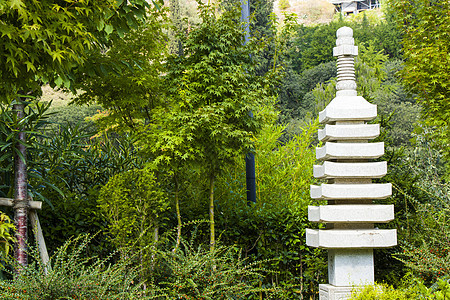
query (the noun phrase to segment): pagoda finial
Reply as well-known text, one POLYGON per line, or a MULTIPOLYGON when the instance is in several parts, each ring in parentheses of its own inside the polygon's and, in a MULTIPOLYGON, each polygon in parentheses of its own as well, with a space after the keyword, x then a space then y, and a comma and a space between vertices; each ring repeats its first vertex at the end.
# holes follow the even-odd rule
POLYGON ((353 30, 349 27, 342 27, 338 29, 336 34, 337 38, 336 42, 336 46, 333 50, 333 55, 338 57, 337 62, 337 68, 338 80, 336 88, 337 88, 337 96, 356 96, 356 81, 354 63, 354 57, 358 55, 358 47, 354 45, 353 30))

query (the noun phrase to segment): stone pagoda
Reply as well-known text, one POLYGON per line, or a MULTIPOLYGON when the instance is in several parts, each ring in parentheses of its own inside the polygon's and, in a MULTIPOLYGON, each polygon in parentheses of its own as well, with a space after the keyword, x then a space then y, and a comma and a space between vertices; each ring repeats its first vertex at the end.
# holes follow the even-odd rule
POLYGON ((329 284, 319 285, 320 300, 348 299, 354 287, 374 284, 374 268, 373 249, 391 247, 397 244, 396 229, 376 229, 373 223, 386 223, 394 219, 394 206, 374 204, 374 200, 388 198, 392 192, 392 185, 388 183, 372 183, 372 178, 380 178, 387 174, 387 162, 369 162, 384 155, 384 142, 371 143, 367 142, 380 134, 380 124, 365 124, 377 116, 377 107, 357 95, 354 62, 359 49, 354 45, 353 32, 350 27, 342 27, 337 32, 336 46, 333 50, 333 55, 337 57, 337 95, 319 115, 319 121, 325 126, 317 133, 324 146, 316 149, 316 158, 324 163, 314 166, 314 176, 328 182, 317 186, 311 186, 311 198, 319 200, 327 200, 327 205, 307 207, 309 221, 326 223, 325 229, 306 229, 306 242, 308 246, 328 249, 328 272, 329 284))

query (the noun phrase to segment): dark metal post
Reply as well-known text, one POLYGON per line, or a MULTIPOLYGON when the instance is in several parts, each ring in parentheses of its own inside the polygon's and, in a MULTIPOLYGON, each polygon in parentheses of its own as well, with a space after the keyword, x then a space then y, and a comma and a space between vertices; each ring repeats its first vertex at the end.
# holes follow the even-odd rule
POLYGON ((250 0, 240 0, 241 2, 241 21, 244 22, 245 26, 245 28, 244 28, 246 33, 245 36, 245 40, 244 45, 248 43, 250 35, 249 21, 250 11, 250 0))
MULTIPOLYGON (((255 158, 253 153, 249 152, 246 156, 245 160, 246 164, 246 178, 247 196, 247 200, 248 204, 252 203, 256 203, 256 189, 255 166, 255 158)), ((241 19, 244 24, 245 28, 245 37, 244 44, 248 43, 250 35, 249 19, 250 13, 250 0, 241 0, 241 19)), ((250 114, 253 117, 252 111, 250 114)))
POLYGON ((251 202, 256 203, 256 188, 255 167, 255 158, 253 153, 249 152, 246 157, 245 159, 246 165, 246 174, 247 196, 247 201, 249 205, 251 202))

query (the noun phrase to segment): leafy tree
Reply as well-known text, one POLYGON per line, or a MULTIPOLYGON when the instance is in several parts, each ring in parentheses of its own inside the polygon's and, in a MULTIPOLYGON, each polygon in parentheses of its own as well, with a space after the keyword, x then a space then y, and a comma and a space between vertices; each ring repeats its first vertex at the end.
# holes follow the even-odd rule
POLYGON ((316 102, 312 97, 304 97, 315 88, 317 84, 325 83, 332 78, 336 77, 336 62, 327 62, 306 70, 299 74, 298 74, 292 69, 288 70, 282 82, 283 86, 279 93, 279 99, 278 106, 280 110, 280 122, 288 122, 292 119, 302 119, 309 113, 313 113, 316 102))
MULTIPOLYGON (((165 177, 173 177, 176 191, 178 185, 176 168, 173 162, 177 155, 169 155, 169 151, 161 152, 160 146, 167 150, 171 147, 172 143, 167 140, 171 138, 166 127, 168 117, 165 110, 166 100, 165 96, 167 84, 163 80, 162 74, 165 70, 164 62, 167 55, 167 37, 165 33, 167 23, 165 11, 154 10, 150 12, 153 16, 139 26, 136 30, 132 30, 122 37, 111 38, 111 47, 106 51, 99 49, 89 57, 89 63, 100 66, 100 74, 92 71, 84 76, 77 86, 83 91, 74 101, 78 103, 98 103, 105 109, 95 116, 96 122, 102 129, 107 129, 114 134, 121 133, 132 136, 135 143, 131 146, 139 151, 139 155, 143 155, 145 161, 156 159, 154 170, 158 175, 158 184, 164 183, 171 184, 165 177), (158 162, 168 163, 166 159, 159 158, 163 155, 170 157, 171 163, 166 173, 162 173, 163 164, 158 162), (155 138, 157 134, 161 135, 159 139, 155 138), (162 168, 158 172, 157 168, 162 168), (166 137, 162 137, 165 133, 166 137)), ((172 50, 174 55, 182 55, 181 40, 175 40, 175 30, 182 24, 176 23, 169 35, 171 39, 169 46, 177 46, 172 50)), ((170 2, 176 8, 176 2, 170 2)), ((175 206, 179 210, 178 200, 175 206)), ((175 192, 176 199, 179 193, 175 192)), ((181 232, 181 219, 179 226, 181 232)), ((184 142, 178 144, 184 146, 184 142)))
POLYGON ((332 53, 332 50, 335 45, 337 28, 343 27, 345 23, 341 20, 328 24, 324 24, 313 27, 308 27, 300 24, 297 29, 297 34, 294 39, 291 50, 290 56, 294 69, 299 73, 306 69, 309 69, 322 63, 334 60, 332 53))
POLYGON ((226 165, 232 163, 235 156, 245 152, 252 148, 252 134, 262 127, 263 117, 257 114, 250 116, 250 111, 258 111, 258 106, 270 100, 270 87, 273 82, 268 75, 261 78, 251 75, 251 47, 243 45, 244 34, 241 25, 235 21, 239 19, 238 10, 224 11, 222 15, 216 15, 214 7, 199 4, 199 10, 203 22, 190 32, 185 42, 185 56, 173 58, 169 67, 172 71, 169 75, 175 84, 174 90, 176 103, 171 109, 174 114, 172 125, 189 145, 196 154, 195 161, 209 181, 210 215, 210 228, 211 232, 210 245, 213 250, 215 243, 214 206, 214 186, 217 175, 221 173, 226 165))
MULTIPOLYGON (((112 176, 133 169, 142 168, 143 164, 142 160, 136 153, 132 139, 124 135, 120 137, 110 135, 99 138, 91 138, 92 133, 88 134, 82 126, 68 125, 60 125, 58 129, 45 136, 41 136, 39 140, 29 139, 33 146, 29 152, 29 191, 36 200, 45 200, 40 217, 40 222, 49 252, 53 252, 72 236, 77 236, 84 233, 95 235, 93 242, 89 244, 86 251, 87 255, 95 255, 101 257, 107 256, 113 247, 107 236, 107 229, 108 223, 97 204, 97 200, 100 189, 105 185, 112 176)), ((46 128, 44 132, 48 132, 46 128)))
POLYGON ((163 62, 167 51, 166 36, 163 32, 165 16, 163 12, 153 11, 153 16, 138 28, 129 32, 123 37, 116 37, 111 39, 111 45, 107 51, 99 49, 89 57, 89 64, 99 66, 100 74, 89 69, 76 86, 84 91, 74 101, 80 104, 95 102, 107 110, 103 116, 108 118, 103 120, 105 126, 118 126, 125 130, 135 129, 143 123, 148 122, 152 119, 152 110, 162 99, 163 87, 160 78, 163 71, 163 62), (158 19, 158 16, 164 20, 158 19))
POLYGON ((405 66, 401 73, 404 80, 414 93, 418 94, 418 100, 422 106, 426 125, 436 128, 432 135, 440 149, 444 153, 446 158, 450 158, 449 144, 450 140, 450 89, 449 85, 450 77, 450 38, 449 34, 450 28, 450 3, 444 0, 428 1, 421 0, 407 1, 390 1, 398 26, 403 34, 403 48, 405 60, 405 66))
POLYGON ((379 115, 382 116, 383 121, 381 123, 387 125, 385 129, 386 133, 385 142, 386 146, 391 148, 406 147, 410 147, 416 125, 419 119, 421 107, 416 102, 414 96, 408 93, 401 79, 397 76, 398 71, 402 69, 404 65, 402 61, 396 60, 389 60, 384 63, 383 71, 385 74, 385 78, 377 89, 371 92, 370 97, 377 106, 379 115))
POLYGON ((0 53, 3 58, 0 68, 2 82, 0 88, 2 100, 14 98, 19 93, 27 93, 34 90, 38 90, 42 82, 48 82, 59 85, 63 84, 67 87, 71 87, 70 74, 73 67, 84 62, 89 50, 104 42, 108 35, 115 31, 121 35, 131 27, 136 25, 138 19, 144 17, 148 3, 144 1, 75 1, 69 0, 56 3, 50 0, 38 1, 7 0, 0 3, 0 15, 2 20, 0 28, 2 38, 0 44, 0 53))
MULTIPOLYGON (((1 193, 10 197, 14 194, 14 218, 16 229, 16 239, 15 255, 19 262, 23 265, 27 264, 26 248, 27 232, 28 190, 28 175, 42 178, 39 174, 34 172, 30 169, 30 175, 27 171, 26 158, 26 149, 36 145, 36 129, 44 124, 44 113, 48 106, 44 104, 31 105, 25 108, 23 103, 14 101, 12 105, 1 105, 0 122, 0 144, 5 152, 0 158, 0 164, 2 172, 3 182, 1 193), (27 144, 25 139, 25 133, 32 134, 32 137, 27 144)), ((36 191, 32 186, 32 195, 36 191)))
POLYGON ((173 105, 155 108, 153 112, 155 116, 152 123, 142 127, 137 134, 137 145, 139 149, 139 153, 145 157, 152 160, 151 168, 159 174, 160 181, 165 181, 166 187, 168 191, 173 191, 177 222, 177 233, 176 248, 180 245, 182 225, 180 205, 180 192, 183 188, 184 174, 184 169, 188 167, 192 162, 196 154, 194 147, 191 146, 190 136, 185 136, 183 129, 182 131, 176 122, 179 122, 177 113, 179 108, 170 103, 173 105))
MULTIPOLYGON (((275 18, 273 12, 273 0, 251 0, 250 3, 249 33, 252 38, 260 41, 266 43, 264 50, 254 54, 253 61, 255 65, 253 68, 253 72, 255 72, 259 75, 263 75, 272 69, 274 65, 279 65, 277 59, 279 56, 278 52, 280 48, 278 44, 280 39, 275 35, 277 35, 275 23, 275 18)), ((222 7, 226 10, 235 10, 237 6, 240 7, 242 2, 241 0, 222 0, 221 3, 222 7)))
MULTIPOLYGON (((53 86, 63 84, 70 89, 72 78, 72 69, 78 64, 82 64, 85 60, 88 50, 104 43, 109 35, 115 30, 119 33, 125 31, 136 24, 136 20, 143 17, 148 3, 140 0, 132 1, 75 1, 69 0, 56 3, 50 0, 25 2, 21 0, 9 0, 0 2, 0 14, 2 22, 0 24, 1 39, 0 44, 0 55, 4 58, 0 64, 0 72, 2 81, 0 85, 0 102, 7 102, 15 101, 13 107, 19 120, 25 117, 24 109, 25 103, 24 95, 40 94, 40 84, 48 82, 53 86)), ((17 244, 16 255, 22 266, 27 264, 26 248, 27 230, 27 200, 28 202, 26 155, 26 138, 24 132, 18 131, 17 143, 13 145, 15 156, 15 220, 17 228, 17 244)))

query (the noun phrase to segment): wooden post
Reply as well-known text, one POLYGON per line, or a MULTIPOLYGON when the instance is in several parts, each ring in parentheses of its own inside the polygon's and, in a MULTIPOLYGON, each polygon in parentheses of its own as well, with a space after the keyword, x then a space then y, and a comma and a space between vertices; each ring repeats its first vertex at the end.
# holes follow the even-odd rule
POLYGON ((29 217, 30 215, 30 220, 34 234, 35 234, 36 242, 38 246, 41 259, 44 266, 44 271, 46 275, 51 268, 49 264, 49 258, 44 238, 42 230, 40 224, 37 212, 36 210, 30 210, 29 217))
MULTIPOLYGON (((42 201, 33 201, 29 197, 28 202, 29 214, 30 220, 34 234, 35 234, 36 242, 38 246, 41 259, 44 266, 44 270, 46 274, 51 267, 49 264, 49 257, 46 246, 41 226, 38 217, 37 210, 40 210, 42 207, 42 201)), ((8 198, 4 198, 0 197, 0 206, 14 207, 15 203, 14 204, 14 199, 8 198)))
MULTIPOLYGON (((14 207, 14 199, 8 198, 1 198, 0 196, 0 206, 14 207)), ((29 209, 32 210, 40 210, 42 207, 42 202, 38 201, 34 201, 30 200, 29 203, 29 209)))

